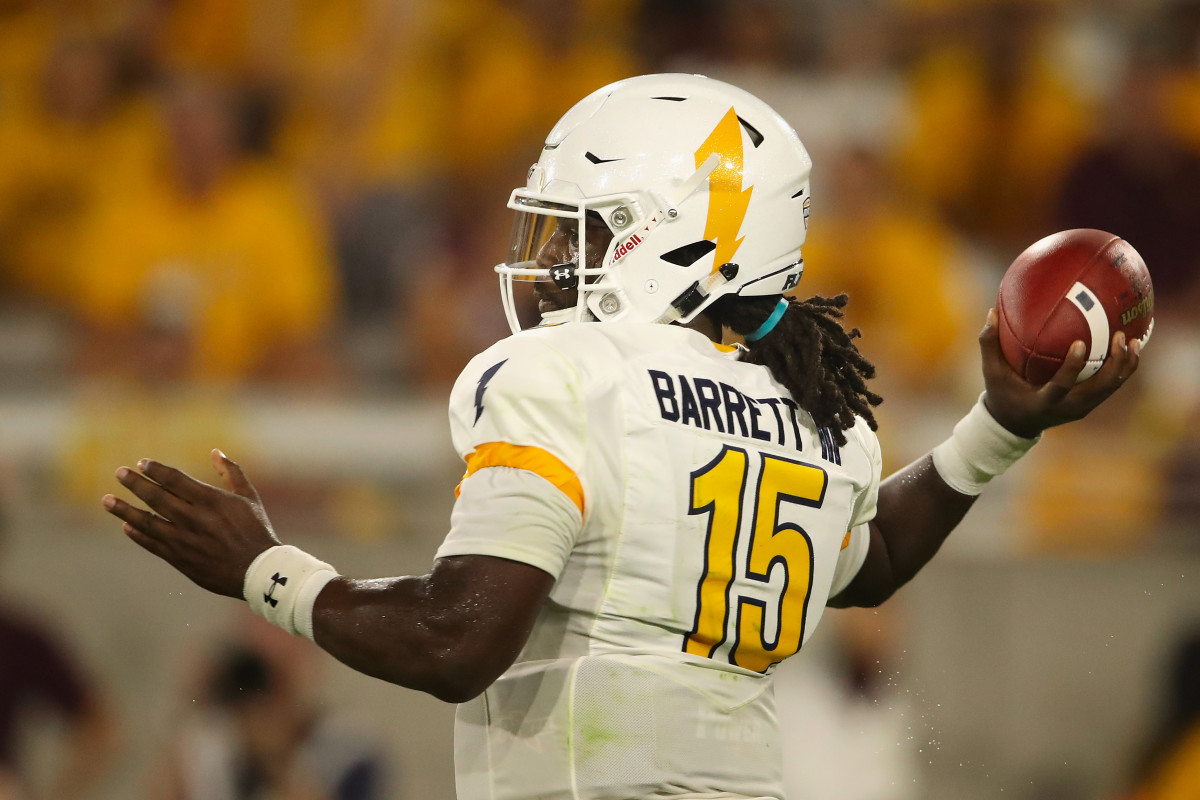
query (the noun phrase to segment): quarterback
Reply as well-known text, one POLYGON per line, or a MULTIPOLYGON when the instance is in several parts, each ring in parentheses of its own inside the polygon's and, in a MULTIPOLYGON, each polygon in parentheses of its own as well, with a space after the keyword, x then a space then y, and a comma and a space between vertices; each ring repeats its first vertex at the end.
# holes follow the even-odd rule
POLYGON ((927 564, 985 486, 1028 450, 1046 428, 1085 416, 1136 370, 1140 346, 1115 336, 1104 368, 1076 384, 1085 356, 1080 344, 1045 386, 1028 385, 1006 366, 991 313, 980 337, 986 393, 949 436, 928 455, 883 481, 872 407, 881 401, 866 385, 874 370, 838 321, 846 298, 788 299, 803 270, 801 251, 808 223, 810 158, 792 128, 758 98, 700 75, 652 75, 617 82, 580 101, 553 129, 527 179, 509 198, 515 221, 509 255, 499 266, 501 298, 515 333, 472 359, 453 388, 449 407, 453 441, 466 466, 446 536, 427 575, 358 581, 279 539, 243 469, 216 450, 212 458, 223 489, 150 459, 117 471, 119 481, 150 507, 147 512, 108 494, 103 502, 130 538, 212 592, 247 600, 255 611, 361 672, 458 704, 455 753, 458 794, 461 800, 693 798, 782 798, 781 770, 771 673, 810 638, 827 606, 876 606, 927 564), (521 293, 536 298, 542 324, 521 331, 521 293))

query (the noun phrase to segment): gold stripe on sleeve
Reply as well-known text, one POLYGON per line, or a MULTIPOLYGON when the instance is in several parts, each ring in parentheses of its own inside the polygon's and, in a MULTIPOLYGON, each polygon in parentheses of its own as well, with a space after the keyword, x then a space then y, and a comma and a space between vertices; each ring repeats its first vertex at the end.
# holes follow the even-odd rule
MULTIPOLYGON (((479 470, 491 467, 508 467, 530 471, 544 478, 561 491, 575 504, 582 514, 584 510, 584 493, 578 476, 557 457, 538 447, 514 445, 506 442, 490 442, 479 445, 467 458, 467 469, 463 476, 463 481, 479 470)), ((455 490, 456 498, 461 492, 461 482, 455 490)))

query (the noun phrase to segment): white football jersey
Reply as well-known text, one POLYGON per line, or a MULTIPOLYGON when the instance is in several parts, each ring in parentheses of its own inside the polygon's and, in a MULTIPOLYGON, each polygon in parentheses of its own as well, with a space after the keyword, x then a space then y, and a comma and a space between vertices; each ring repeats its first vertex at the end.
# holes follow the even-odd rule
POLYGON ((472 360, 455 383, 450 408, 453 441, 468 466, 440 556, 483 554, 526 562, 554 575, 555 585, 517 662, 480 697, 459 707, 456 723, 456 772, 459 800, 781 797, 781 764, 771 677, 775 664, 797 652, 819 622, 828 598, 849 584, 865 558, 881 470, 877 438, 861 418, 839 448, 831 432, 817 427, 765 367, 739 361, 739 352, 679 326, 619 322, 567 324, 525 331, 496 344, 472 360))

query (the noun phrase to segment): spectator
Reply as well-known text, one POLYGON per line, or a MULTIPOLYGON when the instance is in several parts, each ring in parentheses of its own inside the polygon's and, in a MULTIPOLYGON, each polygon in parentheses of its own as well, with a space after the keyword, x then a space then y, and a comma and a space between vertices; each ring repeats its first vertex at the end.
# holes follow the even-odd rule
POLYGON ((1182 144, 1173 134, 1168 120, 1170 71, 1152 63, 1135 64, 1105 117, 1108 124, 1103 136, 1073 164, 1067 175, 1058 203, 1057 224, 1058 228, 1087 227, 1112 231, 1134 244, 1153 274, 1158 313, 1191 318, 1200 295, 1200 253, 1195 246, 1195 232, 1200 230, 1200 155, 1182 144))
MULTIPOLYGON (((413 300, 404 320, 404 340, 413 342, 411 374, 425 386, 448 387, 472 356, 510 333, 503 312, 493 300, 496 290, 496 276, 489 268, 504 259, 503 242, 507 240, 512 222, 504 201, 508 187, 500 183, 498 175, 489 180, 480 176, 470 187, 456 193, 448 227, 452 234, 445 237, 429 268, 421 270, 413 284, 413 300), (466 299, 462 302, 446 303, 445 298, 452 295, 466 299)), ((535 317, 531 302, 528 311, 535 317)))
POLYGON ((283 112, 278 148, 283 158, 296 166, 315 189, 331 224, 344 291, 347 333, 359 356, 356 366, 377 372, 402 370, 403 348, 394 347, 394 330, 406 304, 408 287, 441 236, 442 177, 446 169, 449 99, 449 73, 458 54, 445 47, 440 35, 447 12, 439 5, 358 0, 347 3, 299 3, 287 29, 280 66, 283 112), (385 356, 370 363, 372 352, 385 356), (383 339, 384 347, 368 347, 383 339))
POLYGON ((445 131, 455 154, 454 168, 471 173, 504 163, 515 154, 535 153, 544 130, 577 99, 611 81, 637 73, 637 62, 626 45, 631 36, 627 29, 625 12, 606 15, 590 13, 584 0, 524 0, 508 4, 486 0, 463 5, 473 12, 460 15, 451 32, 460 57, 455 78, 454 124, 445 131))
POLYGON ((236 381, 245 378, 321 378, 331 371, 327 335, 337 312, 337 284, 321 226, 290 179, 268 161, 247 159, 239 148, 236 116, 229 95, 213 84, 192 77, 172 82, 167 94, 171 152, 167 164, 151 178, 106 194, 90 221, 80 247, 74 301, 85 324, 82 361, 88 371, 236 381))
POLYGON ((912 116, 897 147, 897 162, 906 185, 937 205, 943 215, 994 242, 1027 244, 1031 237, 1048 233, 1044 226, 1063 173, 1085 143, 1096 108, 1085 90, 1087 78, 1110 68, 1117 57, 1099 59, 1075 54, 1072 42, 1089 35, 1085 15, 1058 14, 1046 3, 981 3, 930 8, 911 18, 911 40, 919 44, 906 72, 912 116))
POLYGON ((121 92, 116 53, 107 43, 94 38, 64 37, 50 53, 36 101, 0 116, 0 282, 9 283, 16 291, 61 303, 70 291, 70 266, 75 256, 79 227, 108 184, 131 181, 145 170, 157 142, 158 129, 145 103, 129 101, 121 92))
POLYGON ((839 155, 822 185, 830 188, 813 199, 813 212, 821 221, 813 227, 804 251, 808 269, 798 288, 800 295, 849 293, 852 299, 846 310, 848 325, 868 332, 863 346, 880 367, 880 386, 908 391, 940 388, 958 375, 958 344, 965 340, 976 319, 967 317, 968 311, 986 306, 969 301, 974 287, 964 272, 956 237, 928 206, 901 197, 879 157, 866 149, 839 155))
POLYGON ((4 100, 3 116, 10 114, 14 108, 25 108, 36 101, 38 77, 42 72, 47 55, 50 51, 57 34, 59 21, 48 3, 37 0, 0 0, 0 95, 4 100))
POLYGON ((375 800, 384 796, 382 758, 365 734, 321 713, 289 671, 281 669, 268 650, 236 644, 227 648, 210 666, 203 693, 204 707, 184 721, 169 753, 163 779, 154 796, 160 800, 375 800))
MULTIPOLYGON (((1129 455, 1157 459, 1152 472, 1139 471, 1122 462, 1122 474, 1154 477, 1157 503, 1148 506, 1195 546, 1196 476, 1200 450, 1200 373, 1197 358, 1200 334, 1194 309, 1200 300, 1200 254, 1195 245, 1195 232, 1200 230, 1200 152, 1183 140, 1172 116, 1172 92, 1179 78, 1178 69, 1145 58, 1134 64, 1105 116, 1107 124, 1097 142, 1072 165, 1058 199, 1057 227, 1089 227, 1112 231, 1132 243, 1146 262, 1154 281, 1157 326, 1152 340, 1156 355, 1147 373, 1143 417, 1146 424, 1129 455)), ((1121 517, 1107 516, 1106 522, 1137 519, 1136 530, 1152 530, 1140 505, 1121 517)), ((1129 485, 1121 485, 1121 496, 1133 500, 1129 485)))
POLYGON ((1194 631, 1177 642, 1167 673, 1159 723, 1143 754, 1135 774, 1134 787, 1127 796, 1128 800, 1193 800, 1200 782, 1200 631, 1194 631))
POLYGON ((0 603, 0 800, 20 800, 28 795, 56 800, 80 800, 89 796, 111 763, 116 747, 115 722, 85 670, 60 643, 56 634, 40 623, 0 603), (28 744, 28 721, 37 712, 48 712, 63 721, 60 765, 49 788, 32 786, 21 759, 23 745, 28 744))

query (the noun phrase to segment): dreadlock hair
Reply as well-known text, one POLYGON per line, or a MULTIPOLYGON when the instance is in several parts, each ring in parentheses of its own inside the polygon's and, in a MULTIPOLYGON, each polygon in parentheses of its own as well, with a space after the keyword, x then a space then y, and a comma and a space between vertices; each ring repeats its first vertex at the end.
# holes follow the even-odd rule
MULTIPOLYGON (((745 361, 766 366, 777 380, 784 385, 803 409, 810 413, 815 423, 832 431, 839 445, 846 445, 844 430, 852 428, 856 414, 866 420, 872 430, 878 429, 871 407, 881 404, 882 398, 867 389, 866 380, 875 377, 875 367, 859 351, 853 340, 862 336, 857 328, 846 331, 840 323, 849 296, 842 294, 831 298, 815 296, 803 301, 788 297, 785 311, 775 327, 759 341, 747 342, 748 354, 745 361)), ((744 336, 756 331, 776 309, 781 297, 727 295, 714 302, 705 312, 716 323, 744 336)))

